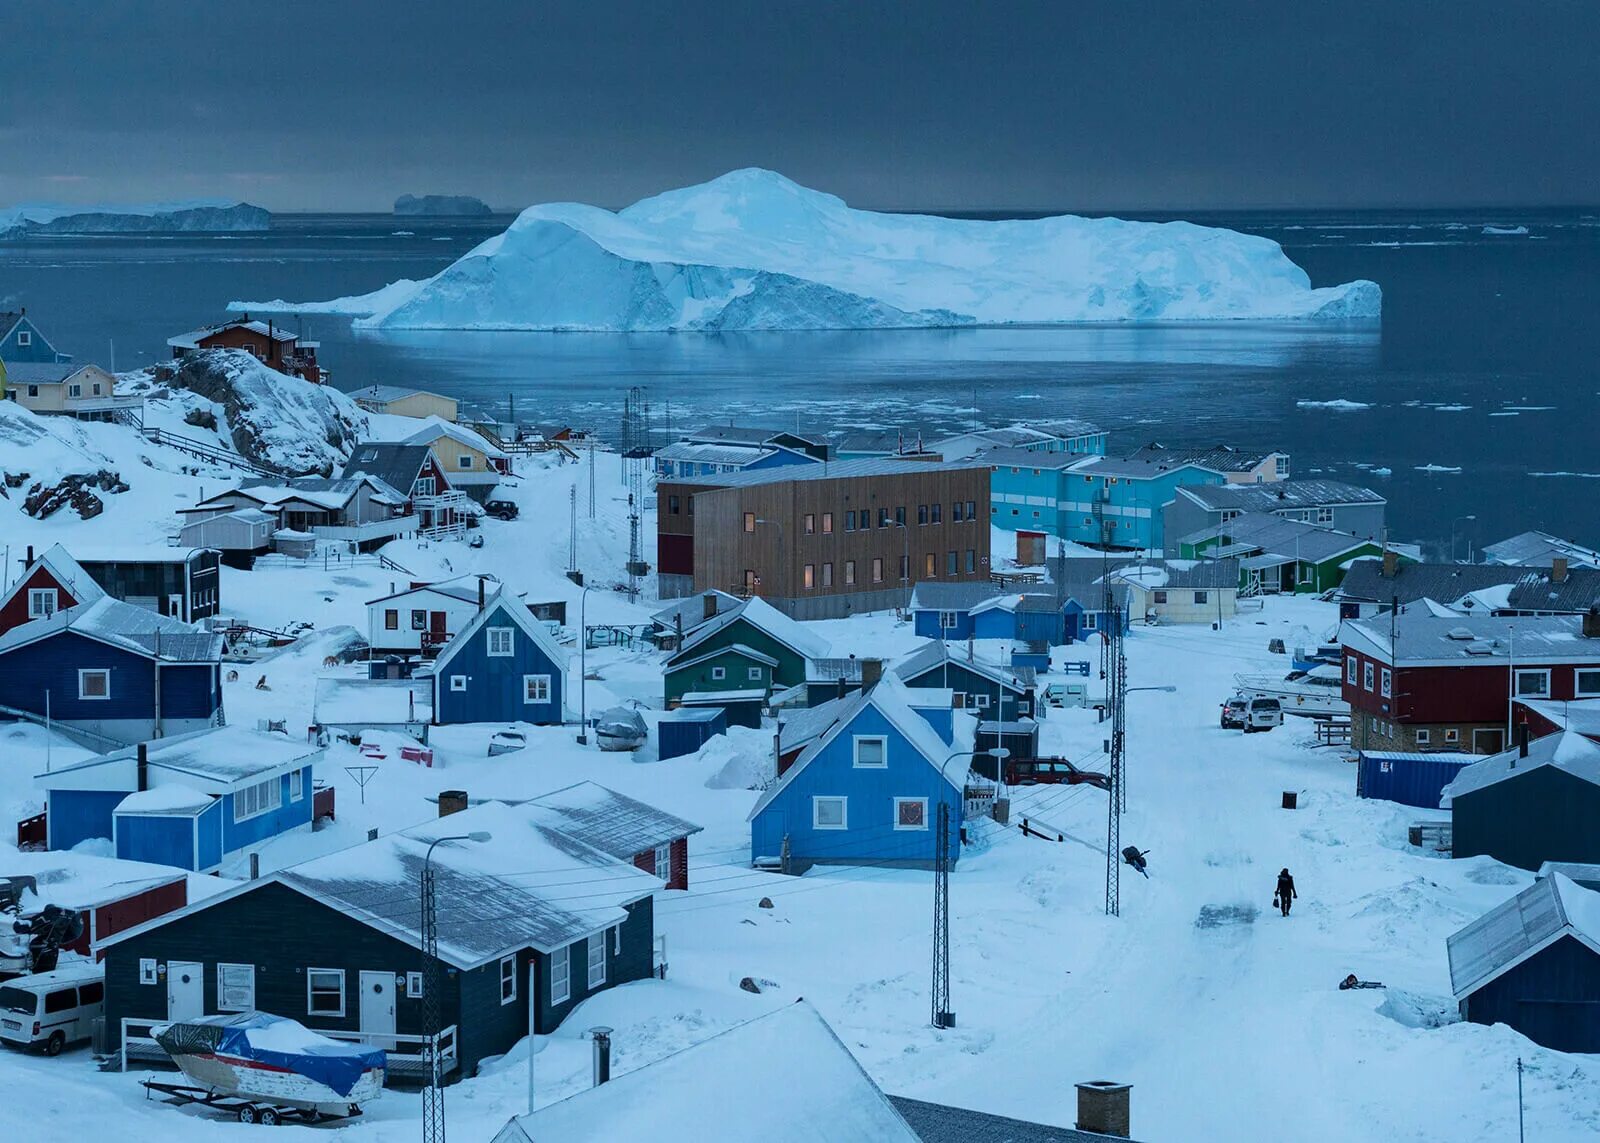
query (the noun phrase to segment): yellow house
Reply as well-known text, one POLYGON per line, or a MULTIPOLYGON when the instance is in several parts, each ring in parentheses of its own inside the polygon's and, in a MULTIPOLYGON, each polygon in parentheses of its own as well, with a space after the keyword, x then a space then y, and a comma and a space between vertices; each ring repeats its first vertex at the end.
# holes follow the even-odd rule
POLYGON ((401 443, 412 445, 426 445, 431 448, 452 486, 481 501, 497 485, 502 477, 512 474, 511 459, 507 453, 473 431, 435 417, 427 420, 422 429, 401 443))
POLYGON ((109 420, 120 410, 142 406, 142 397, 117 395, 115 375, 95 364, 15 362, 5 369, 5 393, 7 398, 38 414, 67 415, 86 420, 109 420))
POLYGON ((357 406, 369 412, 425 419, 433 416, 452 423, 458 421, 458 403, 456 399, 427 391, 375 384, 348 394, 357 406))

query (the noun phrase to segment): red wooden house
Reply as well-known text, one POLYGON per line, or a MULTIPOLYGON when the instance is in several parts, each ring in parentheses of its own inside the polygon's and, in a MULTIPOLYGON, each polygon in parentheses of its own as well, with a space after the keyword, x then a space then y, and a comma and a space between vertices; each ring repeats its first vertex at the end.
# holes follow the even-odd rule
POLYGON ((552 812, 551 827, 570 835, 608 855, 633 864, 637 868, 660 878, 668 889, 688 889, 688 836, 701 831, 702 827, 587 780, 533 799, 532 804, 552 812))
POLYGON ((199 328, 169 339, 167 343, 172 350, 174 359, 180 359, 196 352, 213 349, 230 349, 248 351, 270 369, 316 383, 325 383, 330 375, 317 364, 318 342, 303 340, 295 333, 271 321, 253 320, 246 314, 228 322, 199 328))
POLYGON ((0 597, 0 635, 31 620, 47 617, 68 608, 97 601, 105 595, 104 591, 60 545, 54 545, 36 560, 32 546, 27 549, 24 574, 0 597))

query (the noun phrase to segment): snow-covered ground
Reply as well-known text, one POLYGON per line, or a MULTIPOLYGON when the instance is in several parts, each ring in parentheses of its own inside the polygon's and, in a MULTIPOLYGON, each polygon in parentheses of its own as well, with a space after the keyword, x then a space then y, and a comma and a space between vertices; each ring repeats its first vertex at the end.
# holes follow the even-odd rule
MULTIPOLYGON (((489 759, 490 726, 438 729, 434 769, 417 768, 390 751, 362 792, 348 768, 365 761, 347 744, 330 748, 320 776, 337 788, 339 822, 267 845, 262 864, 278 868, 432 816, 438 790, 461 787, 475 797, 532 794, 588 778, 705 825, 691 843, 691 890, 664 894, 656 911, 671 965, 668 980, 634 983, 597 996, 535 1047, 540 1104, 588 1084, 587 1027, 612 1025, 618 1072, 639 1066, 800 995, 813 1002, 886 1091, 1070 1125, 1074 1081, 1108 1078, 1132 1083, 1134 1135, 1145 1140, 1427 1141, 1514 1137, 1517 1057, 1525 1060, 1529 1139, 1578 1141, 1600 1133, 1600 1060, 1547 1052, 1508 1030, 1455 1024, 1443 945, 1447 934, 1527 884, 1530 876, 1484 859, 1451 862, 1406 847, 1405 825, 1421 812, 1353 798, 1353 767, 1313 743, 1304 722, 1252 737, 1218 729, 1217 710, 1233 672, 1284 669, 1267 640, 1331 626, 1334 608, 1312 600, 1276 599, 1223 627, 1137 627, 1128 640, 1129 686, 1177 688, 1129 693, 1129 804, 1120 840, 1149 850, 1149 880, 1123 867, 1120 918, 1104 915, 1106 795, 1088 786, 1017 791, 1012 811, 1066 837, 1059 844, 980 822, 952 878, 952 995, 958 1026, 945 1032, 929 1027, 931 876, 925 872, 839 866, 792 879, 749 870, 747 817, 771 749, 770 731, 737 730, 690 757, 657 762, 652 745, 631 758, 576 746, 572 728, 530 728, 526 751, 489 759), (1302 897, 1289 920, 1268 907, 1281 866, 1293 871, 1302 897), (1388 989, 1340 993, 1336 982, 1351 972, 1388 989), (739 990, 744 976, 765 982, 760 996, 739 990), (1293 790, 1300 808, 1281 810, 1281 793, 1293 790)), ((640 622, 654 604, 613 591, 628 549, 626 499, 615 456, 600 455, 596 519, 587 518, 587 467, 526 462, 510 493, 523 508, 518 522, 485 521, 485 546, 407 542, 384 549, 416 579, 489 570, 532 599, 565 599, 575 627, 581 594, 566 578, 570 489, 578 490, 578 564, 588 575, 588 622, 640 622)), ((314 684, 341 625, 364 626, 363 603, 403 576, 365 563, 224 573, 224 609, 266 628, 309 620, 319 632, 226 685, 228 719, 309 721, 314 684)), ((83 1049, 56 1059, 0 1054, 13 1098, 0 1100, 0 1140, 105 1137, 190 1143, 235 1130, 209 1114, 147 1102, 134 1074, 100 1073, 83 1049)), ((41 522, 6 514, 8 543, 107 543, 155 524, 191 475, 150 469, 96 521, 41 522)), ((526 1103, 526 1044, 446 1094, 452 1137, 483 1141, 526 1103)), ((627 698, 660 705, 659 655, 612 648, 588 652, 590 710, 627 698)), ((0 808, 8 817, 37 804, 30 776, 44 767, 45 737, 35 728, 0 727, 0 808)), ((416 1138, 420 1097, 390 1091, 361 1120, 335 1128, 278 1128, 363 1143, 416 1138)), ((916 644, 908 626, 879 613, 814 625, 840 653, 895 654, 916 644)), ((1097 769, 1105 730, 1088 710, 1050 711, 1042 745, 1097 769)), ((715 1092, 707 1092, 706 1139, 715 1139, 715 1092)), ((96 447, 117 454, 117 443, 84 425, 96 447)), ((1057 653, 1098 662, 1095 645, 1057 653)), ((83 754, 57 740, 51 762, 83 754)))

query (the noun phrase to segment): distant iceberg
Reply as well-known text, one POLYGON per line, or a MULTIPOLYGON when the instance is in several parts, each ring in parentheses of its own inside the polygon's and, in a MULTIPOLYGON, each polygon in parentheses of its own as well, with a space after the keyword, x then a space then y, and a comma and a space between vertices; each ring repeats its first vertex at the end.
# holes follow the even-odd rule
POLYGON ((1140 321, 1332 321, 1377 319, 1382 291, 1369 280, 1313 290, 1308 277, 1272 240, 1183 222, 1152 223, 1064 216, 1022 221, 985 221, 867 212, 766 170, 744 169, 706 183, 643 200, 617 213, 569 202, 526 209, 506 232, 482 243, 431 279, 325 303, 234 302, 235 310, 348 313, 358 327, 389 330, 425 329, 622 331, 838 329, 1140 321))
POLYGON ((486 216, 494 213, 489 206, 476 197, 460 195, 426 195, 420 196, 405 194, 396 199, 393 209, 396 215, 419 216, 486 216))
POLYGON ((1487 225, 1482 228, 1482 234, 1488 236, 1527 236, 1530 232, 1526 225, 1519 225, 1510 227, 1487 225))
POLYGON ((16 239, 42 235, 72 235, 122 233, 257 232, 269 230, 272 216, 265 209, 246 203, 224 200, 191 200, 187 202, 93 206, 26 205, 0 209, 0 239, 16 239))

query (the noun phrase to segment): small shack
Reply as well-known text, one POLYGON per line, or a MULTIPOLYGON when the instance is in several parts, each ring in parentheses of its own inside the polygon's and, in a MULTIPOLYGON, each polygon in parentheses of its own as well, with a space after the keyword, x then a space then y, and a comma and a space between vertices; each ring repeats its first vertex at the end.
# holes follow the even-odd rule
POLYGON ((715 707, 683 707, 664 714, 658 725, 658 758, 662 761, 698 752, 712 737, 727 733, 727 720, 725 710, 715 707))
POLYGON ((188 905, 188 874, 147 864, 122 861, 82 853, 14 855, 6 864, 7 876, 0 876, 0 884, 9 881, 18 888, 15 900, 20 914, 27 917, 53 905, 83 913, 85 922, 81 936, 66 948, 85 956, 100 959, 100 944, 119 932, 188 905))
POLYGON ((727 725, 759 729, 768 691, 755 689, 743 690, 691 692, 684 693, 678 701, 681 708, 696 710, 716 710, 723 714, 727 725))
POLYGON ((185 523, 180 531, 180 543, 183 548, 204 547, 221 552, 221 561, 228 566, 247 570, 252 567, 255 557, 269 551, 277 522, 274 516, 255 508, 241 508, 185 523))
POLYGON ((1000 722, 994 721, 982 721, 978 724, 975 742, 975 753, 979 755, 992 754, 997 748, 1004 748, 1009 752, 1008 759, 1033 759, 1038 758, 1039 724, 1030 718, 1023 718, 1015 721, 1000 722))
POLYGON ((1463 1020, 1482 1025, 1506 1024, 1538 1044, 1560 1052, 1600 1053, 1600 894, 1581 887, 1561 873, 1554 873, 1530 886, 1448 938, 1447 945, 1452 987, 1463 1020))
POLYGON ((1458 775, 1463 767, 1481 760, 1481 755, 1449 752, 1429 753, 1361 750, 1358 755, 1356 791, 1358 797, 1390 801, 1405 805, 1430 809, 1438 809, 1442 792, 1458 775))
POLYGON ((1531 871, 1548 861, 1600 863, 1600 745, 1572 730, 1520 744, 1463 768, 1441 794, 1452 814, 1453 854, 1457 858, 1483 855, 1531 871))

